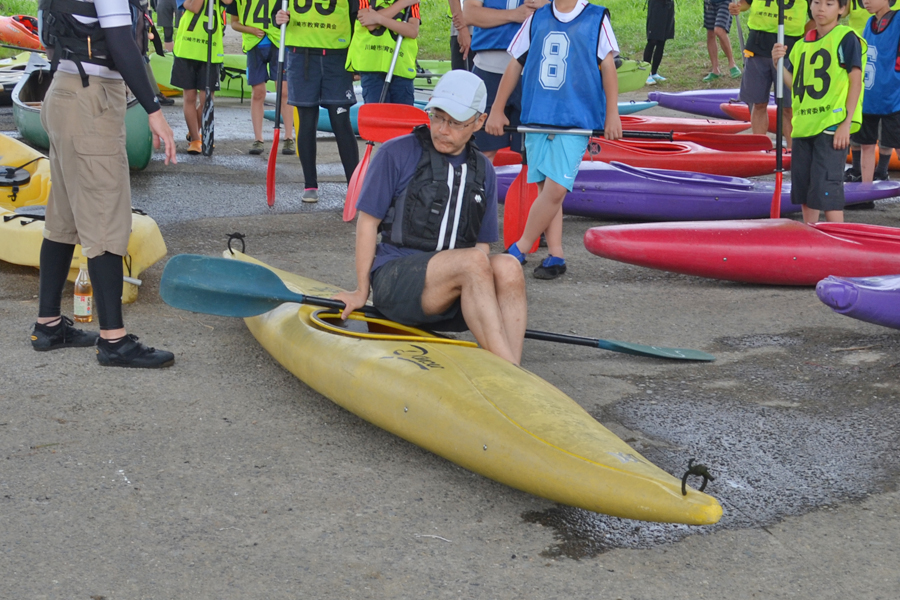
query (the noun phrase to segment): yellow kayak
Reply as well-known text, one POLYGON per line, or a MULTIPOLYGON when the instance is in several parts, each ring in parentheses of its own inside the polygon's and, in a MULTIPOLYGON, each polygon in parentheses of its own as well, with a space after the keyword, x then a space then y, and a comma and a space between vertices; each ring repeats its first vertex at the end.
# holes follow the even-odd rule
MULTIPOLYGON (((40 264, 40 250, 43 238, 44 221, 15 213, 0 207, 0 261, 39 268, 40 264)), ((141 213, 134 213, 127 255, 123 258, 125 277, 137 279, 141 273, 166 255, 167 249, 157 224, 152 218, 141 213)), ((74 282, 78 274, 81 255, 81 246, 77 244, 67 280, 74 282)), ((126 281, 123 288, 123 303, 131 303, 137 300, 138 286, 126 281)))
MULTIPOLYGON (((352 320, 349 329, 317 307, 288 302, 269 312, 245 321, 260 344, 289 371, 330 400, 373 424, 483 476, 549 500, 623 518, 697 525, 716 524, 723 512, 717 499, 688 487, 684 496, 680 480, 659 469, 594 419, 573 400, 541 378, 480 348, 443 342, 430 333, 381 322, 367 324, 352 320)), ((340 291, 335 287, 270 267, 293 292, 328 297, 340 291)), ((245 254, 225 252, 226 257, 263 265, 245 254)))
POLYGON ((10 137, 0 134, 0 208, 12 210, 19 207, 34 205, 45 205, 50 191, 50 165, 45 155, 10 137), (28 178, 28 183, 18 183, 28 178))

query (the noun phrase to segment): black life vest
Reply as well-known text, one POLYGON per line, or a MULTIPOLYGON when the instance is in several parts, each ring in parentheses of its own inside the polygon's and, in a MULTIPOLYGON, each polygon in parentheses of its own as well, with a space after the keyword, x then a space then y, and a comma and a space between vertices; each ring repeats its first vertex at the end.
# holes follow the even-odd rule
MULTIPOLYGON (((115 65, 110 55, 105 34, 99 22, 83 23, 74 17, 79 16, 97 19, 96 8, 92 2, 83 2, 76 0, 39 0, 41 40, 51 61, 51 72, 55 71, 60 60, 71 60, 77 67, 84 87, 88 87, 88 77, 83 68, 83 62, 104 66, 115 71, 115 65)), ((138 47, 142 54, 146 54, 148 47, 149 32, 152 25, 147 14, 149 5, 148 0, 128 0, 132 23, 132 28, 138 47)))
POLYGON ((427 251, 475 247, 487 205, 485 189, 486 159, 470 140, 466 147, 467 156, 465 164, 452 168, 446 157, 435 149, 427 126, 421 125, 413 131, 423 150, 422 156, 417 165, 415 173, 407 188, 396 197, 380 227, 383 242, 427 251))

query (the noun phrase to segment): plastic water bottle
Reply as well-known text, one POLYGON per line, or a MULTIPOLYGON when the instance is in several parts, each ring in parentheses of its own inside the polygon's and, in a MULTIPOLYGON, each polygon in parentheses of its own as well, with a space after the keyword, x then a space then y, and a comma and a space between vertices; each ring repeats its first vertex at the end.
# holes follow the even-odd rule
POLYGON ((92 321, 92 285, 88 273, 86 259, 82 258, 80 262, 80 266, 79 273, 74 284, 74 321, 81 323, 87 323, 92 321))

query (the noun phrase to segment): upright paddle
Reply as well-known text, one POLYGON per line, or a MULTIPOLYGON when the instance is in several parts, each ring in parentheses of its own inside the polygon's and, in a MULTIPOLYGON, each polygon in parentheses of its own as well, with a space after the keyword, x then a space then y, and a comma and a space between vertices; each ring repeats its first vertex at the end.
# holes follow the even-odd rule
POLYGON ((208 5, 206 26, 208 47, 206 67, 206 74, 205 99, 202 114, 202 125, 201 129, 202 145, 202 155, 208 157, 212 155, 214 146, 214 113, 212 71, 212 57, 213 35, 218 25, 218 20, 215 15, 215 8, 216 0, 206 0, 208 5))
MULTIPOLYGON (((343 209, 343 220, 349 223, 356 215, 356 205, 368 167, 374 147, 374 141, 368 140, 364 156, 354 171, 348 184, 348 190, 343 209)), ((393 75, 402 42, 403 36, 398 33, 389 69, 386 75, 378 104, 383 104, 386 98, 393 75)), ((403 21, 408 19, 411 9, 407 8, 403 21)))
MULTIPOLYGON (((775 219, 780 217, 783 176, 783 132, 783 117, 784 57, 778 59, 776 78, 776 138, 775 142, 776 158, 776 182, 769 217, 775 219)), ((784 0, 776 0, 778 5, 778 23, 777 40, 778 44, 784 44, 784 0)))
MULTIPOLYGON (((281 110, 283 94, 283 76, 285 44, 286 23, 282 23, 280 30, 280 42, 276 80, 276 101, 273 137, 273 142, 268 159, 266 182, 267 205, 274 208, 275 198, 275 175, 277 159, 277 152, 280 139, 281 110)), ((288 0, 282 0, 281 10, 288 13, 288 0)))
MULTIPOLYGON (((742 63, 744 66, 745 71, 746 69, 745 40, 741 22, 741 21, 740 13, 734 17, 737 25, 738 36, 739 40, 739 48, 741 52, 742 59, 742 63)), ((741 0, 735 0, 734 3, 739 4, 741 0)))
MULTIPOLYGON (((294 302, 342 310, 345 303, 333 299, 316 297, 292 292, 276 274, 263 266, 230 259, 183 254, 174 256, 166 265, 160 284, 160 296, 167 304, 180 309, 207 314, 245 318, 265 313, 286 302, 294 302)), ((635 355, 681 360, 712 361, 716 357, 696 350, 651 346, 546 332, 527 330, 525 338, 588 346, 635 355)), ((369 316, 384 318, 374 307, 366 306, 359 311, 369 316)))

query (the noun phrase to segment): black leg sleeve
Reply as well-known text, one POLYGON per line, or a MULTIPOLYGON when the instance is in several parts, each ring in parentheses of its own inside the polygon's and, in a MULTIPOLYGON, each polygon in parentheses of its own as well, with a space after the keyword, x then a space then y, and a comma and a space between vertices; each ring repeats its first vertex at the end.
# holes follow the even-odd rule
POLYGON ((663 55, 666 41, 657 41, 655 49, 653 54, 651 66, 651 74, 657 74, 663 55))
POLYGON ((653 40, 648 40, 644 50, 643 57, 643 61, 649 63, 651 62, 653 55, 653 51, 657 42, 653 40))
POLYGON ((39 296, 39 318, 57 317, 61 315, 61 303, 62 295, 73 257, 75 245, 55 242, 45 238, 42 242, 40 253, 39 296))
POLYGON ((298 154, 304 174, 304 187, 309 188, 317 188, 316 153, 316 135, 318 119, 318 107, 297 107, 299 118, 299 130, 296 134, 298 154))
POLYGON ((122 256, 107 252, 97 257, 88 259, 88 269, 93 289, 93 294, 100 327, 101 330, 112 330, 124 327, 122 312, 123 272, 122 256))
POLYGON ((359 149, 356 136, 353 132, 349 109, 338 114, 336 110, 340 107, 333 106, 328 107, 329 116, 336 139, 339 153, 348 183, 359 162, 359 149))

